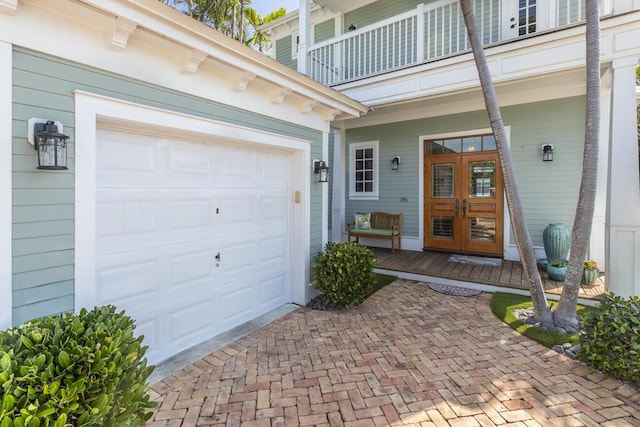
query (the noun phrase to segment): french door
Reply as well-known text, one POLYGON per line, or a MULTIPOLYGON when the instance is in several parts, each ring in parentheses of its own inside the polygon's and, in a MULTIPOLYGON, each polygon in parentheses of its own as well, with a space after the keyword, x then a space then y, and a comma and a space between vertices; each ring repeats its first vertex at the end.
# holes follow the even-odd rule
POLYGON ((539 25, 540 12, 539 7, 539 0, 506 0, 502 2, 502 40, 507 40, 528 35, 540 30, 539 25))
POLYGON ((483 147, 482 136, 474 137, 480 148, 465 152, 464 138, 458 138, 453 141, 460 141, 460 150, 446 150, 446 144, 455 145, 449 141, 426 141, 427 147, 424 163, 424 185, 425 191, 424 222, 424 248, 437 249, 501 256, 503 251, 503 182, 497 152, 493 145, 485 144, 494 150, 480 151, 483 147), (434 152, 433 143, 444 148, 439 152, 434 152))

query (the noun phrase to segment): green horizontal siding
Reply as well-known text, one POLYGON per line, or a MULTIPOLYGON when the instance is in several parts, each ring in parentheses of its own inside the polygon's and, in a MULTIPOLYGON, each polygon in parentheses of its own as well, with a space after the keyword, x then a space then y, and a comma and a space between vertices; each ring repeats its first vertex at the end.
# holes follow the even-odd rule
MULTIPOLYGON (((584 96, 565 99, 503 108, 504 123, 511 126, 511 153, 516 173, 516 177, 528 225, 534 245, 542 245, 542 231, 549 222, 562 222, 571 228, 580 181, 582 153, 584 137, 584 96), (540 149, 543 143, 553 143, 555 148, 554 162, 542 162, 540 149)), ((349 177, 347 168, 346 222, 352 222, 353 213, 371 211, 402 212, 404 216, 403 235, 413 237, 419 237, 419 184, 423 177, 419 176, 420 161, 418 147, 420 136, 486 128, 490 127, 485 110, 468 113, 347 130, 345 157, 349 165, 349 143, 379 140, 380 164, 379 200, 348 200, 349 177), (401 157, 400 169, 396 171, 391 171, 390 160, 396 155, 401 157)))
POLYGON ((293 69, 297 69, 297 61, 293 57, 292 35, 290 35, 276 40, 275 43, 276 60, 284 65, 289 67, 293 69))
POLYGON ((49 299, 43 300, 30 304, 14 307, 12 320, 13 324, 18 325, 38 317, 42 317, 46 315, 58 314, 70 311, 72 310, 74 302, 74 297, 72 293, 71 295, 65 295, 49 299), (61 309, 64 307, 71 307, 67 309, 61 309))
POLYGON ((319 43, 329 39, 335 37, 335 19, 332 19, 319 23, 314 26, 314 43, 319 43))
MULTIPOLYGON (((314 130, 258 115, 254 113, 163 88, 36 52, 15 47, 13 54, 12 161, 13 183, 12 205, 13 219, 13 281, 12 320, 16 325, 33 318, 73 310, 74 262, 74 180, 75 108, 73 90, 81 90, 136 103, 290 136, 312 141, 312 148, 316 153, 321 147, 321 133, 314 130), (65 134, 70 136, 68 171, 36 171, 36 152, 26 140, 28 119, 33 117, 56 120, 63 124, 65 134)), ((314 203, 312 209, 312 245, 315 250, 320 246, 321 224, 318 208, 321 188, 314 185, 311 190, 314 203)))
POLYGON ((350 25, 355 25, 359 28, 372 24, 416 8, 419 3, 430 3, 418 0, 379 0, 375 2, 346 13, 344 17, 344 25, 343 32, 347 32, 350 25))

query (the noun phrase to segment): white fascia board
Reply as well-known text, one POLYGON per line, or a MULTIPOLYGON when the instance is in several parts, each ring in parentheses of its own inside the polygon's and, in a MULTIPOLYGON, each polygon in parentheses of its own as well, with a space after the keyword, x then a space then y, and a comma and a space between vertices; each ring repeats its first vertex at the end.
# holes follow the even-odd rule
POLYGON ((130 0, 126 2, 114 0, 80 0, 84 3, 117 17, 125 17, 158 36, 168 38, 178 43, 201 51, 216 59, 239 69, 254 72, 259 71, 259 77, 276 85, 290 88, 300 95, 320 102, 333 109, 337 108, 345 113, 356 117, 365 113, 368 109, 359 103, 321 84, 306 76, 296 72, 261 53, 225 36, 221 33, 202 24, 157 0, 130 0))

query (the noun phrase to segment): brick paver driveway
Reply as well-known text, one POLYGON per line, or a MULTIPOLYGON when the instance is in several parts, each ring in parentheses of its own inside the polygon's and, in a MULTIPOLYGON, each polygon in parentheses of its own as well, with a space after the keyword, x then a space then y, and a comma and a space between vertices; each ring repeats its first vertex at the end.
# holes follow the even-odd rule
POLYGON ((451 426, 515 425, 519 426, 640 425, 640 411, 625 403, 635 398, 635 389, 590 371, 579 363, 545 348, 513 331, 492 315, 489 308, 490 294, 465 298, 434 293, 425 283, 398 280, 376 294, 359 307, 338 312, 323 312, 302 308, 210 355, 153 386, 152 395, 160 404, 149 426, 201 426, 216 425, 271 426, 323 425, 328 426, 388 426, 392 425, 451 426))

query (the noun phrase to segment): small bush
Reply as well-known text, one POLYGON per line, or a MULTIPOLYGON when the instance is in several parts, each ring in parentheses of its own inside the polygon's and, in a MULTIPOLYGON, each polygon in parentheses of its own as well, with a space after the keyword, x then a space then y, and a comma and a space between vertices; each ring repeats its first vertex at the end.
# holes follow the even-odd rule
POLYGON ((581 337, 581 349, 576 356, 592 368, 600 371, 606 375, 616 378, 633 381, 640 381, 640 297, 634 297, 626 299, 610 294, 604 300, 597 309, 591 311, 584 316, 583 323, 584 333, 581 337))
POLYGON ((78 314, 43 317, 16 328, 0 332, 0 384, 2 395, 0 410, 0 427, 129 426, 142 426, 153 414, 146 409, 154 407, 155 403, 149 401, 146 380, 153 370, 143 358, 147 348, 141 345, 143 337, 133 337, 134 323, 124 312, 116 313, 114 306, 104 306, 88 311, 84 309, 78 314))
POLYGON ((350 307, 360 304, 369 294, 376 281, 373 270, 375 259, 373 252, 369 249, 356 243, 342 242, 328 242, 323 253, 318 253, 315 257, 312 271, 314 279, 314 287, 325 294, 325 301, 337 307, 350 307))

